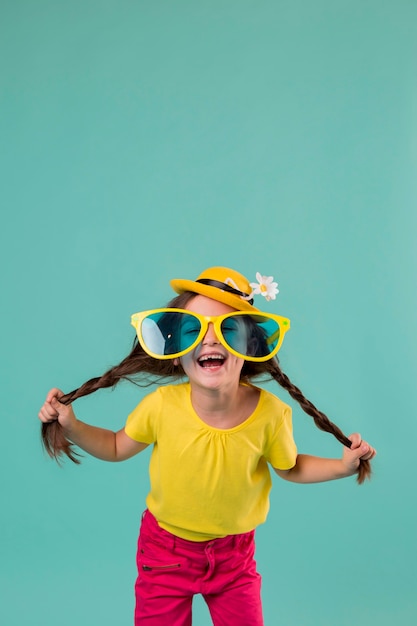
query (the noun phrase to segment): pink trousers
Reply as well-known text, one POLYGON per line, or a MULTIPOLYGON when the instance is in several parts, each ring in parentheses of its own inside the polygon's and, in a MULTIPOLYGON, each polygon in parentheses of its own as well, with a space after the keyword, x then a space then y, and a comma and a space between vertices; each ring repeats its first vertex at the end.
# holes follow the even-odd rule
POLYGON ((144 511, 138 543, 137 561, 138 575, 135 588, 136 594, 135 626, 190 626, 192 622, 192 599, 195 594, 202 594, 207 603, 214 626, 263 626, 263 621, 260 595, 261 577, 257 572, 254 557, 254 530, 248 533, 202 542, 193 542, 179 538, 160 528, 156 520, 149 511, 144 511))

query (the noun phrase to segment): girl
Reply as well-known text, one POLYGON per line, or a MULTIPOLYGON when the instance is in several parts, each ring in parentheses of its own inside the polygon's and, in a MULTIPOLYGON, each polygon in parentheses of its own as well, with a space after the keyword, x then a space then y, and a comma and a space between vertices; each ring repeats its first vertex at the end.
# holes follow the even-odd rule
POLYGON ((359 484, 370 475, 370 462, 376 451, 357 434, 347 437, 294 386, 280 368, 276 355, 289 328, 289 319, 260 311, 253 304, 253 295, 260 294, 270 301, 278 291, 271 277, 257 275, 258 283, 250 283, 239 273, 224 267, 206 269, 196 280, 172 280, 171 285, 179 295, 166 307, 132 315, 137 335, 132 351, 120 364, 68 394, 55 388, 50 390, 40 411, 43 441, 48 453, 57 460, 63 453, 78 463, 73 444, 95 457, 109 461, 124 461, 153 443, 150 465, 151 486, 138 540, 135 625, 164 626, 190 626, 193 594, 201 593, 207 602, 214 626, 259 626, 263 624, 260 594, 260 579, 254 559, 254 529, 267 518, 271 485, 269 464, 281 478, 298 483, 312 483, 350 476, 357 473, 359 484), (148 382, 150 375, 154 381, 176 380, 176 384, 161 386, 144 398, 128 417, 125 427, 117 432, 91 426, 78 420, 71 406, 73 400, 102 388, 114 386, 123 379, 148 382), (326 459, 298 453, 292 435, 291 408, 273 395, 250 382, 261 375, 276 379, 313 419, 318 427, 333 434, 344 446, 341 459, 326 459))

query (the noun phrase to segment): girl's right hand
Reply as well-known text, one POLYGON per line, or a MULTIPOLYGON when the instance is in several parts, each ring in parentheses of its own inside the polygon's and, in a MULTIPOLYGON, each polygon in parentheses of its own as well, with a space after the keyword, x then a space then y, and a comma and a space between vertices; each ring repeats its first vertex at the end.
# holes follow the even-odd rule
POLYGON ((77 420, 71 405, 66 405, 59 402, 59 399, 65 394, 60 389, 54 388, 48 392, 45 401, 38 415, 40 420, 44 423, 50 423, 56 421, 58 421, 61 426, 67 430, 70 430, 75 424, 77 420))

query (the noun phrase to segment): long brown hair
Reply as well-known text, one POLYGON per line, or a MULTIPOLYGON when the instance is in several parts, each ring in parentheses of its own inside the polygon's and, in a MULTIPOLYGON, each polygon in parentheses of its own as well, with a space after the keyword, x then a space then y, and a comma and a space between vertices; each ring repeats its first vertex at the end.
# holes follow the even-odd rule
MULTIPOLYGON (((60 402, 67 405, 79 398, 90 394, 100 389, 114 387, 123 380, 127 380, 141 386, 181 379, 185 375, 181 365, 175 365, 173 360, 158 360, 146 354, 135 337, 131 352, 117 365, 111 368, 101 376, 89 380, 76 389, 66 394, 60 398, 60 402)), ((273 358, 268 361, 262 362, 245 361, 241 373, 241 379, 248 383, 262 376, 264 380, 273 379, 290 394, 293 399, 300 405, 304 412, 311 416, 318 428, 333 435, 344 446, 351 447, 351 442, 343 432, 322 412, 317 409, 290 380, 281 369, 277 358, 273 358)), ((74 450, 72 444, 65 438, 61 425, 57 421, 42 424, 41 438, 45 449, 50 456, 59 462, 63 454, 67 456, 75 463, 79 463, 78 455, 74 450)), ((174 308, 185 308, 188 302, 196 295, 192 292, 185 292, 170 301, 167 306, 174 308)), ((357 483, 362 484, 371 474, 371 463, 366 460, 361 460, 357 473, 357 483)))

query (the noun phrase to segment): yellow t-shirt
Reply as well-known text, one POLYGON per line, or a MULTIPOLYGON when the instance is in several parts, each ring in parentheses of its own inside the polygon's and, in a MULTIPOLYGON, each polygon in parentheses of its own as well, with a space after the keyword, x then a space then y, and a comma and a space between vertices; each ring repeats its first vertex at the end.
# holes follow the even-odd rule
POLYGON ((269 508, 269 495, 271 484, 268 462, 275 468, 286 470, 294 466, 297 452, 292 433, 291 408, 269 392, 261 389, 258 404, 252 415, 237 427, 226 429, 219 429, 208 425, 199 418, 191 404, 190 383, 161 387, 144 398, 129 416, 125 428, 126 434, 134 440, 154 445, 149 467, 151 488, 146 501, 148 508, 158 521, 160 526, 177 536, 194 541, 202 541, 250 531, 265 521, 269 508))

